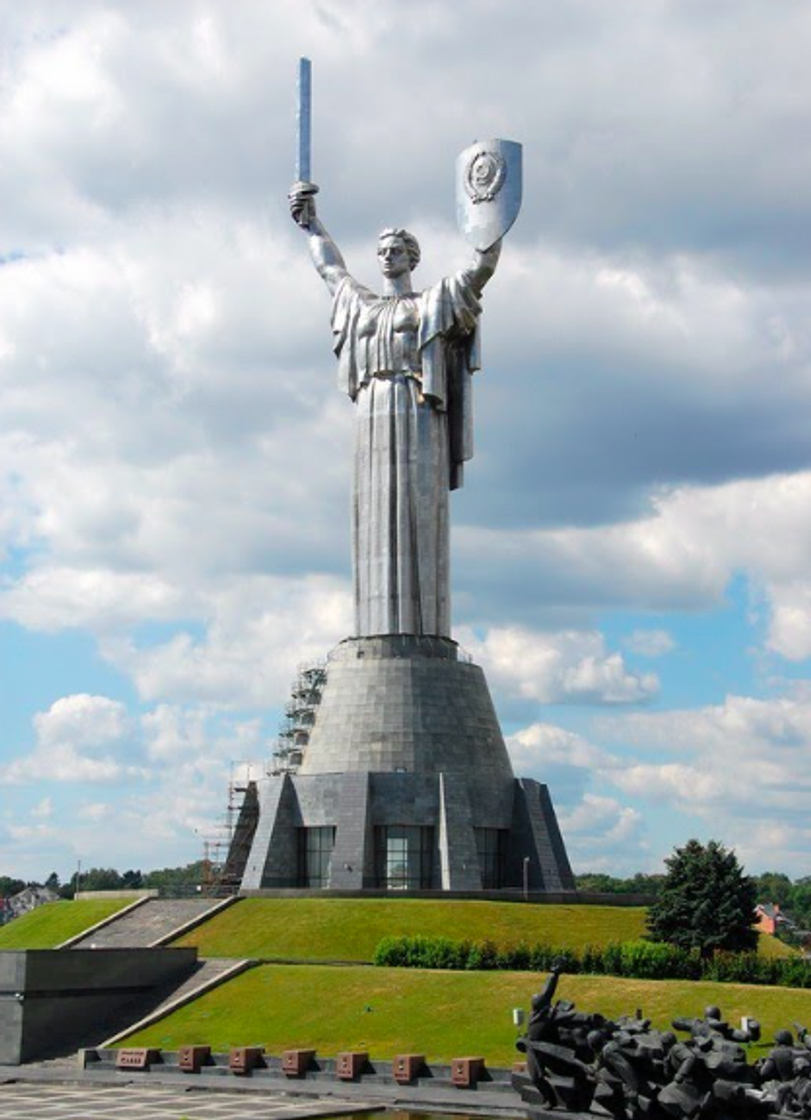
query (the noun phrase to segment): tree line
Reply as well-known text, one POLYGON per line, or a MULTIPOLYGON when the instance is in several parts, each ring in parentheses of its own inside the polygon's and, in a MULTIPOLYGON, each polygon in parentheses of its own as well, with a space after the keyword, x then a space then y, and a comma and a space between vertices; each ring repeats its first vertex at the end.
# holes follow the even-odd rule
POLYGON ((54 891, 60 898, 69 899, 74 897, 78 885, 79 891, 99 891, 155 889, 168 893, 185 893, 193 891, 206 880, 208 868, 204 860, 200 860, 180 867, 166 868, 143 872, 139 869, 129 869, 122 873, 113 868, 92 867, 74 874, 63 881, 56 871, 51 872, 44 881, 26 880, 6 875, 0 875, 0 898, 9 897, 28 887, 44 887, 54 891))
MULTIPOLYGON (((749 877, 754 885, 756 903, 775 903, 799 925, 805 928, 811 928, 811 876, 804 876, 793 880, 785 873, 769 871, 749 877)), ((623 895, 640 894, 658 896, 665 881, 665 874, 652 874, 638 873, 629 878, 614 877, 608 874, 595 872, 587 872, 575 876, 577 889, 581 891, 623 895)))

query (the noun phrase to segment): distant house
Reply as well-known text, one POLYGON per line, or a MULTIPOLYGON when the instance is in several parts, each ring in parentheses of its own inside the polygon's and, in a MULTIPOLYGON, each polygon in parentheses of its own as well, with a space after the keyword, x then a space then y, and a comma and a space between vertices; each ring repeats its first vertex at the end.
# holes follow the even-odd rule
POLYGON ((796 923, 782 912, 779 903, 757 903, 756 908, 757 919, 755 926, 760 932, 774 937, 781 927, 786 930, 796 928, 796 923))
POLYGON ((6 909, 9 915, 6 920, 17 917, 34 909, 41 905, 58 899, 58 894, 48 888, 30 886, 5 900, 6 909))

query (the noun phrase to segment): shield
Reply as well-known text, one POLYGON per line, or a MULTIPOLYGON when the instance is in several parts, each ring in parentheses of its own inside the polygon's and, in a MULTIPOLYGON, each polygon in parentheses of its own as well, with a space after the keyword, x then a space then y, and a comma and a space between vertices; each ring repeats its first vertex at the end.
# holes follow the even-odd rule
POLYGON ((520 143, 498 139, 476 142, 460 154, 457 160, 456 186, 457 218, 460 229, 468 242, 481 251, 488 249, 511 228, 520 210, 522 195, 522 147, 520 143))

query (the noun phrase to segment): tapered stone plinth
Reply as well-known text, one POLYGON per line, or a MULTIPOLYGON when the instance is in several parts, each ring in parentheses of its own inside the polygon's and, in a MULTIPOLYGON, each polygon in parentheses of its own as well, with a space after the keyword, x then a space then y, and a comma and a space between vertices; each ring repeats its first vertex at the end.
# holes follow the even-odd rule
POLYGON ((491 827, 510 827, 513 771, 482 669, 460 657, 458 645, 449 639, 391 636, 348 640, 340 644, 330 657, 328 676, 300 773, 306 775, 359 771, 387 773, 442 774, 461 780, 468 790, 477 820, 491 822, 491 827))
POLYGON ((330 655, 324 689, 301 767, 296 775, 277 774, 259 783, 260 816, 241 882, 247 891, 302 886, 348 890, 379 889, 476 891, 515 888, 560 891, 575 887, 547 789, 534 781, 516 781, 482 669, 463 657, 451 639, 398 635, 344 640, 330 655))

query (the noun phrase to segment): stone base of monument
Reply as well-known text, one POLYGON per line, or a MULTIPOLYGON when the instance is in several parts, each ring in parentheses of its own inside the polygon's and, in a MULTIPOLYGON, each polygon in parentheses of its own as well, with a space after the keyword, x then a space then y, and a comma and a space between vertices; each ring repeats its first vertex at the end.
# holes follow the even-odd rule
POLYGON ((329 657, 326 682, 299 772, 272 775, 256 783, 260 810, 240 881, 243 891, 298 888, 341 890, 436 890, 474 892, 507 889, 556 892, 574 890, 574 880, 546 785, 515 778, 482 669, 461 656, 458 645, 449 639, 397 635, 343 641, 329 657))
POLYGON ((13 1065, 64 1054, 111 1034, 160 1004, 181 981, 194 972, 197 964, 197 948, 103 948, 95 949, 43 949, 0 952, 0 1065, 13 1065))

